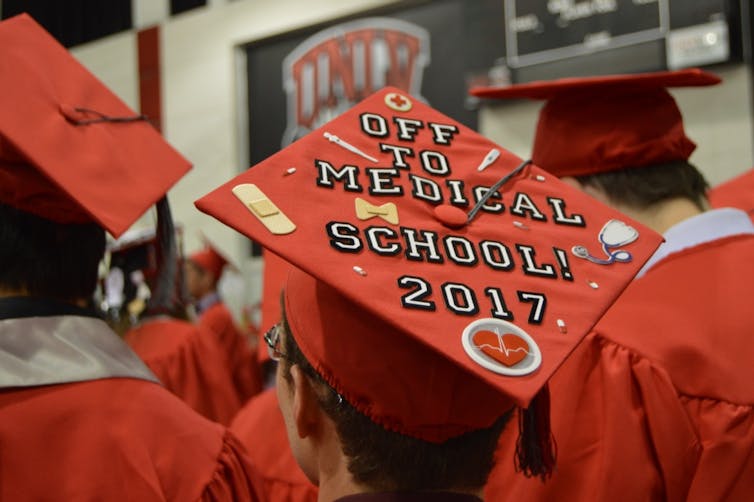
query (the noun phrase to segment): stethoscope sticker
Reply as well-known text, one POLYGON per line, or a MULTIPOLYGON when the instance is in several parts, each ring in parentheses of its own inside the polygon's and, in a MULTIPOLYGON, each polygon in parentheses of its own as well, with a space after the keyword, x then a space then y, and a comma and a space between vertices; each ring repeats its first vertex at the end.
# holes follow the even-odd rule
POLYGON ((620 248, 624 247, 633 242, 638 238, 639 234, 637 230, 622 221, 613 219, 608 221, 603 227, 600 232, 598 238, 606 258, 600 258, 592 255, 585 246, 574 246, 572 249, 573 254, 579 258, 586 259, 594 263, 604 265, 608 265, 616 262, 625 263, 632 261, 633 256, 630 252, 620 248))

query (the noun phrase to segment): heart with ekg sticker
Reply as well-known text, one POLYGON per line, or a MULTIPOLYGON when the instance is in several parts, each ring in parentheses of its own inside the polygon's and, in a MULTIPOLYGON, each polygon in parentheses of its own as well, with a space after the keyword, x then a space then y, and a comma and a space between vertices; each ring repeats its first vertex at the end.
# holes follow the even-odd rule
POLYGON ((636 229, 620 220, 610 219, 603 227, 600 232, 600 241, 610 248, 624 246, 632 242, 637 239, 639 234, 636 229))
POLYGON ((530 348, 528 343, 522 338, 512 333, 506 333, 502 335, 488 330, 481 330, 473 334, 472 340, 475 346, 487 356, 508 367, 512 367, 524 359, 529 353, 530 348))

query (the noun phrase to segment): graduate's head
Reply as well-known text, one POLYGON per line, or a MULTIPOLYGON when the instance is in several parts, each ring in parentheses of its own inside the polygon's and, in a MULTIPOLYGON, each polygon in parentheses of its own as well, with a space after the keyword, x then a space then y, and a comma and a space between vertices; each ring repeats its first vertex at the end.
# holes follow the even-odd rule
POLYGON ((209 242, 206 238, 204 248, 189 255, 186 260, 186 276, 188 292, 195 299, 200 299, 204 296, 216 290, 219 281, 228 262, 227 258, 209 242))
POLYGON ((131 229, 108 245, 108 267, 103 286, 104 298, 110 324, 118 333, 124 333, 145 316, 164 315, 183 320, 189 319, 189 302, 185 286, 182 251, 182 230, 180 226, 164 225, 165 211, 169 211, 165 202, 159 202, 158 217, 166 228, 162 230, 153 228, 131 229))
POLYGON ((487 477, 494 442, 513 411, 518 409, 518 449, 500 460, 516 463, 526 475, 546 477, 553 467, 554 451, 549 430, 547 380, 659 245, 660 236, 632 222, 444 115, 398 90, 388 87, 197 201, 197 207, 243 233, 292 265, 283 293, 285 321, 269 334, 280 336, 279 396, 294 451, 304 459, 327 452, 330 459, 344 457, 353 479, 375 489, 474 489, 487 477), (605 226, 612 236, 630 234, 619 265, 609 269, 570 253, 575 244, 596 245, 605 226), (379 449, 369 450, 371 440, 379 442, 379 449))
POLYGON ((168 190, 190 167, 187 161, 171 148, 151 125, 127 106, 26 14, 0 22, 0 73, 13 77, 0 79, 0 93, 5 97, 0 113, 0 230, 2 264, 1 287, 18 293, 69 300, 89 298, 94 290, 98 265, 105 247, 105 230, 118 237, 168 190))
POLYGON ((17 295, 49 298, 67 302, 77 302, 91 298, 97 284, 98 266, 105 249, 105 231, 96 223, 81 223, 61 224, 15 208, 5 204, 0 204, 0 264, 0 295, 17 295))
MULTIPOLYGON (((317 445, 299 437, 299 433, 312 434, 324 419, 330 422, 346 460, 348 470, 356 483, 372 491, 433 490, 463 489, 476 490, 484 485, 494 463, 494 454, 501 432, 513 414, 513 407, 500 411, 500 416, 488 426, 470 431, 441 441, 430 441, 385 428, 349 402, 331 386, 313 367, 299 347, 283 313, 283 319, 268 332, 271 357, 279 361, 277 387, 282 410, 292 427, 290 441, 298 462, 313 481, 317 482, 318 473, 313 464, 312 448, 317 445)), ((378 323, 374 328, 386 332, 394 329, 380 320, 368 316, 363 321, 378 323)), ((390 382, 375 382, 375 385, 386 385, 390 382)))

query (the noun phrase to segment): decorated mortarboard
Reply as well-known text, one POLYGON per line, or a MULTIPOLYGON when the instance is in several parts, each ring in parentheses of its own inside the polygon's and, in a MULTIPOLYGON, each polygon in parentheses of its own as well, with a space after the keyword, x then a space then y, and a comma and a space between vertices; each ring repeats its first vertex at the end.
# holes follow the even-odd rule
POLYGON ((667 88, 715 85, 721 81, 716 75, 697 69, 673 71, 538 81, 501 87, 480 87, 471 89, 471 94, 478 97, 501 99, 529 98, 547 101, 540 112, 532 153, 533 162, 556 176, 577 176, 687 160, 696 146, 685 134, 680 110, 667 88))
POLYGON ((607 309, 661 242, 659 235, 592 199, 464 126, 395 88, 385 88, 330 122, 253 167, 196 202, 198 208, 222 221, 294 265, 284 289, 284 307, 291 332, 311 364, 349 403, 387 429, 437 443, 489 424, 513 406, 527 407, 562 362, 607 309))
POLYGON ((170 146, 146 118, 134 112, 84 67, 28 15, 23 14, 0 22, 0 93, 3 97, 3 105, 0 109, 0 202, 60 223, 96 222, 116 236, 120 235, 190 169, 190 163, 170 146))

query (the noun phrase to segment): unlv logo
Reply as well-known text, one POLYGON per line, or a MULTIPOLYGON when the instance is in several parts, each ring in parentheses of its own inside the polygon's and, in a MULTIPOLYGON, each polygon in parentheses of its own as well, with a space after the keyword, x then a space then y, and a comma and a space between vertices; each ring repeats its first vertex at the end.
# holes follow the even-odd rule
POLYGON ((282 142, 283 147, 335 117, 363 99, 385 86, 393 86, 419 98, 423 70, 429 62, 429 35, 426 30, 411 23, 391 18, 367 18, 334 26, 313 35, 299 45, 283 60, 283 82, 287 97, 287 123, 282 142))

